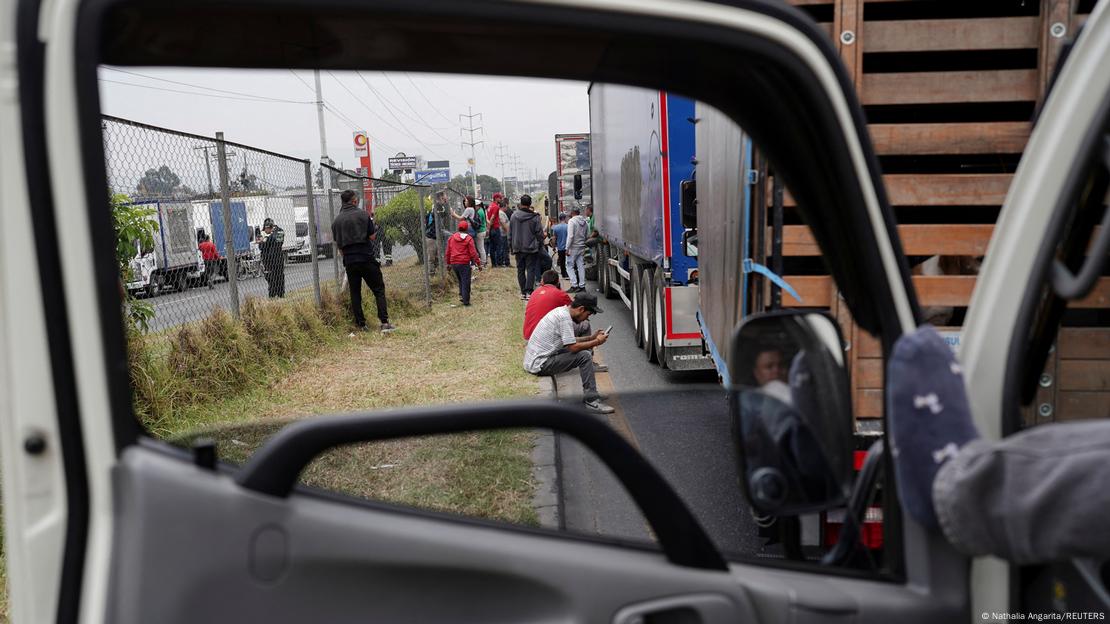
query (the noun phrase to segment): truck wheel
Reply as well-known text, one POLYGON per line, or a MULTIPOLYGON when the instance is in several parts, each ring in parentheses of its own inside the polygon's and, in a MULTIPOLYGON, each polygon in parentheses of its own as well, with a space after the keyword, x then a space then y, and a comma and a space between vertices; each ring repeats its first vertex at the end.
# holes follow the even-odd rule
POLYGON ((145 288, 145 293, 147 298, 152 298, 158 295, 163 291, 164 279, 162 274, 156 274, 151 276, 150 283, 145 288))
POLYGON ((630 275, 628 294, 631 305, 631 313, 636 344, 638 348, 644 346, 642 324, 641 271, 637 269, 633 266, 630 275))
POLYGON ((171 278, 171 284, 174 291, 181 292, 187 290, 187 280, 186 273, 182 270, 179 271, 175 272, 171 278))
POLYGON ((664 299, 665 291, 662 282, 662 274, 657 271, 652 285, 653 301, 653 341, 656 360, 663 369, 668 368, 668 362, 664 343, 665 339, 666 321, 664 299))
POLYGON ((617 299, 617 292, 613 285, 613 277, 615 270, 609 263, 610 253, 608 245, 602 245, 602 264, 599 268, 604 284, 602 287, 603 296, 607 299, 617 299))
POLYGON ((655 325, 654 316, 653 284, 655 271, 650 268, 641 273, 640 286, 641 308, 641 338, 648 362, 656 362, 654 330, 655 325))

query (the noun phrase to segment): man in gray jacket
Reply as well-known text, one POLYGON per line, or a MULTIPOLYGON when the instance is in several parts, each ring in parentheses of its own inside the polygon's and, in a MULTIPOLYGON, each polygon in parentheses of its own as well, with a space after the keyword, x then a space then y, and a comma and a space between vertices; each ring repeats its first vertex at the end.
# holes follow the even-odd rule
POLYGON ((539 216, 532 208, 532 198, 528 195, 522 195, 519 202, 520 208, 512 213, 510 220, 510 235, 512 251, 516 258, 518 282, 522 300, 528 300, 540 276, 540 255, 544 238, 543 230, 539 216))

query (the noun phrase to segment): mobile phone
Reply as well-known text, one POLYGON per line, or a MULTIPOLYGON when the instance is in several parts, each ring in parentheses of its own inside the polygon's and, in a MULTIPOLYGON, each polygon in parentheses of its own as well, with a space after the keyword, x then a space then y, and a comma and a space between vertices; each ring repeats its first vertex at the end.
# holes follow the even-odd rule
POLYGON ((604 335, 609 335, 613 327, 613 325, 611 325, 604 329, 602 333, 606 334, 604 335))

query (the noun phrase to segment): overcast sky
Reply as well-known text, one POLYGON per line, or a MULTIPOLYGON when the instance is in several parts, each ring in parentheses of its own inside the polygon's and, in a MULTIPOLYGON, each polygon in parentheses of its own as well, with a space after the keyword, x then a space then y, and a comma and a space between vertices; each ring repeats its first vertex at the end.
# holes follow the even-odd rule
MULTIPOLYGON (((589 131, 587 83, 565 81, 411 73, 353 72, 321 72, 329 157, 351 169, 357 166, 352 141, 353 130, 365 130, 370 134, 375 173, 380 173, 389 157, 401 152, 434 160, 451 160, 452 176, 465 170, 469 149, 459 145, 467 136, 459 131, 469 123, 457 116, 468 113, 468 105, 483 116, 473 121, 485 130, 473 139, 486 141, 476 148, 478 172, 501 177, 501 170, 495 163, 498 143, 503 143, 506 156, 517 155, 530 178, 537 169, 542 179, 555 168, 553 134, 589 131)), ((103 67, 100 71, 100 88, 103 113, 209 137, 222 130, 228 140, 318 161, 320 146, 312 71, 281 70, 229 70, 103 67)), ((514 175, 506 165, 505 176, 514 175)))

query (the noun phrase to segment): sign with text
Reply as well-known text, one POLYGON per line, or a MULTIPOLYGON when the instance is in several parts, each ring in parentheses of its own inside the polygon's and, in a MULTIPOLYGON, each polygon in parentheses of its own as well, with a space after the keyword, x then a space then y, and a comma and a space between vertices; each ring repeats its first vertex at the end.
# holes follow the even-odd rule
POLYGON ((415 180, 413 181, 417 184, 431 184, 448 183, 450 180, 450 173, 449 169, 429 169, 427 170, 418 170, 414 172, 415 180))
POLYGON ((388 159, 388 168, 392 170, 409 170, 417 168, 417 157, 403 156, 401 157, 392 157, 388 159))
POLYGON ((358 130, 353 133, 353 140, 355 153, 356 157, 365 157, 369 156, 369 140, 366 131, 362 130, 358 130))

